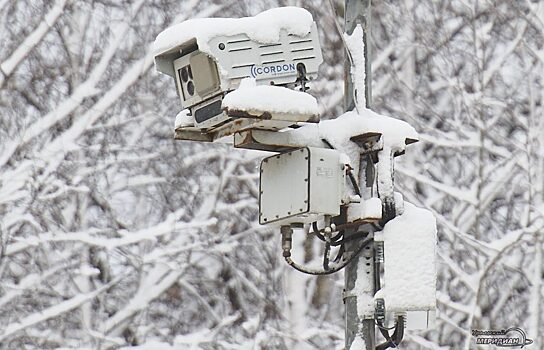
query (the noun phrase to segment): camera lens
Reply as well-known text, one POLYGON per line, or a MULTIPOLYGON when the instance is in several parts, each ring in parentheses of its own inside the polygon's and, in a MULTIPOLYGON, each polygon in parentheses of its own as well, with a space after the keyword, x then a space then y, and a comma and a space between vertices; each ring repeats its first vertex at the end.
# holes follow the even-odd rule
POLYGON ((190 96, 193 96, 195 91, 195 89, 194 85, 192 81, 189 81, 187 85, 187 91, 190 96))
POLYGON ((186 67, 183 67, 181 70, 181 77, 183 82, 187 82, 188 80, 188 72, 186 67))
POLYGON ((187 66, 188 70, 188 75, 191 80, 193 79, 193 77, 192 70, 190 66, 187 66))

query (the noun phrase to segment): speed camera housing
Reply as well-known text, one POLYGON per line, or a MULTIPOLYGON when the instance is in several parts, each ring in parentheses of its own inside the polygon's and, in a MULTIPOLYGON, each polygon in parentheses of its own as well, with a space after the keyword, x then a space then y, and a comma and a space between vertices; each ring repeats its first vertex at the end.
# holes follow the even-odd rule
MULTIPOLYGON (((168 29, 157 37, 155 44, 155 64, 157 70, 174 78, 177 92, 184 108, 189 110, 194 119, 194 127, 204 131, 208 131, 223 127, 238 118, 224 112, 222 106, 223 96, 238 88, 243 78, 255 78, 257 85, 275 85, 294 89, 299 86, 304 92, 306 82, 316 78, 319 66, 322 62, 322 55, 316 26, 306 9, 295 9, 310 17, 310 21, 304 34, 292 30, 282 21, 280 27, 275 28, 279 34, 275 40, 263 42, 257 34, 262 34, 252 24, 256 26, 265 20, 282 16, 277 8, 254 17, 237 19, 212 18, 208 19, 190 20, 168 29), (210 34, 209 27, 225 27, 224 33, 210 34), (166 40, 178 36, 187 40, 174 40, 166 40)), ((315 121, 315 116, 301 116, 295 121, 315 121)), ((294 14, 292 27, 296 26, 297 14, 294 14)))

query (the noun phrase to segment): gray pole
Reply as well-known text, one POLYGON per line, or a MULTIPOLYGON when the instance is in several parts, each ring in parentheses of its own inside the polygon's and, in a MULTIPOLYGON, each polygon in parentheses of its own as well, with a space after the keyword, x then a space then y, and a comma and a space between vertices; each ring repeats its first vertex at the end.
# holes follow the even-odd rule
MULTIPOLYGON (((365 69, 366 73, 365 86, 366 108, 370 108, 372 95, 371 84, 372 79, 371 74, 370 45, 368 44, 370 35, 371 11, 371 0, 345 0, 344 22, 344 30, 348 35, 352 34, 358 23, 362 26, 364 33, 365 62, 366 66, 365 69)), ((344 66, 344 110, 347 111, 354 109, 355 105, 353 93, 353 85, 350 73, 350 62, 346 55, 344 66)))
MULTIPOLYGON (((358 297, 356 292, 367 294, 370 299, 374 292, 374 250, 371 246, 367 248, 346 267, 345 274, 344 299, 345 305, 345 350, 374 350, 376 346, 374 320, 374 315, 358 315, 357 302, 358 297), (361 337, 365 347, 351 348, 356 337, 361 337), (357 272, 362 273, 359 277, 357 272)), ((371 12, 371 0, 345 0, 344 23, 346 33, 351 35, 358 24, 362 26, 364 33, 364 47, 366 79, 365 86, 366 107, 369 108, 371 103, 371 65, 369 44, 371 12)), ((353 84, 350 72, 350 63, 346 53, 344 72, 344 107, 346 111, 354 109, 355 105, 353 93, 353 84)), ((358 177, 362 190, 366 187, 361 180, 365 179, 363 167, 364 162, 361 161, 360 173, 358 177)), ((352 252, 358 248, 358 241, 346 245, 346 253, 352 252)), ((355 232, 346 232, 346 237, 355 232)))

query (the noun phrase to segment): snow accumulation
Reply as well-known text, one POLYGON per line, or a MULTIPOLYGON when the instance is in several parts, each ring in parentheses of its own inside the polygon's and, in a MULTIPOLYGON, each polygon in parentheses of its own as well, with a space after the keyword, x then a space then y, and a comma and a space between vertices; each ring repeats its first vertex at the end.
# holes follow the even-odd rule
POLYGON ((382 233, 376 235, 376 239, 384 239, 384 285, 377 297, 384 297, 387 310, 391 311, 422 310, 435 310, 436 276, 435 259, 437 239, 436 221, 432 213, 425 209, 419 208, 408 202, 404 202, 404 213, 390 221, 386 224, 382 233))
POLYGON ((405 122, 394 118, 381 115, 367 108, 363 108, 358 111, 349 111, 334 119, 322 121, 318 124, 307 124, 300 128, 288 132, 290 142, 297 144, 304 144, 319 147, 323 147, 320 140, 325 139, 333 145, 338 150, 344 153, 349 157, 351 166, 356 169, 358 168, 360 151, 360 147, 349 139, 352 137, 370 132, 380 133, 384 147, 393 151, 400 151, 404 150, 406 146, 405 141, 408 138, 418 140, 418 134, 412 126, 405 122))
POLYGON ((348 222, 353 222, 360 219, 371 218, 380 219, 382 215, 382 204, 379 198, 374 197, 359 203, 351 203, 348 208, 348 222))
POLYGON ((359 110, 365 107, 366 103, 365 90, 365 81, 366 79, 364 49, 365 50, 363 37, 364 33, 361 25, 357 25, 351 36, 344 33, 344 40, 348 49, 350 54, 351 66, 350 72, 356 93, 355 97, 357 109, 359 110))
POLYGON ((304 36, 310 32, 313 21, 312 15, 306 10, 298 7, 281 7, 265 11, 253 17, 235 18, 200 18, 188 20, 170 27, 158 35, 154 43, 153 52, 155 56, 169 51, 190 40, 195 39, 200 50, 207 53, 211 54, 208 42, 216 36, 231 36, 245 33, 251 40, 266 44, 270 44, 279 42, 282 29, 291 35, 304 36))
POLYGON ((366 347, 365 344, 364 340, 359 336, 356 336, 351 345, 349 350, 354 350, 363 349, 366 347))
POLYGON ((383 143, 395 151, 400 151, 405 149, 405 138, 418 139, 418 133, 410 124, 398 119, 381 115, 369 109, 365 108, 359 112, 349 111, 334 119, 322 121, 318 125, 312 124, 308 124, 298 129, 291 131, 290 137, 292 141, 306 142, 310 139, 315 140, 316 135, 319 139, 324 138, 338 149, 352 149, 359 153, 360 149, 356 144, 350 141, 351 137, 370 132, 382 133, 383 143))
POLYGON ((318 115, 319 111, 317 101, 315 98, 307 93, 293 90, 283 87, 267 85, 263 85, 257 86, 255 78, 246 78, 241 81, 240 88, 226 95, 223 100, 222 107, 237 110, 245 111, 250 113, 261 114, 264 110, 274 114, 289 114, 312 115, 318 115))
POLYGON ((190 111, 188 109, 184 109, 176 115, 175 122, 175 129, 194 126, 194 120, 192 115, 190 115, 190 111))

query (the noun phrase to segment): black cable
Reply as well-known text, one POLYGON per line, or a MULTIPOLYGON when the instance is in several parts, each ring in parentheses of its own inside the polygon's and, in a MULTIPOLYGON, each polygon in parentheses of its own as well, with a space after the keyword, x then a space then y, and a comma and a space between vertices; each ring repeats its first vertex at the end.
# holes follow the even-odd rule
POLYGON ((335 242, 339 240, 339 239, 343 237, 344 233, 343 229, 338 232, 340 233, 335 236, 331 238, 331 241, 335 242))
POLYGON ((323 143, 324 143, 331 149, 335 149, 334 147, 327 139, 323 138, 321 139, 323 143))
POLYGON ((379 328, 385 330, 393 330, 397 327, 396 326, 390 327, 389 328, 384 326, 383 323, 379 322, 376 322, 375 325, 379 328))
POLYGON ((373 238, 368 238, 361 243, 361 245, 354 254, 351 255, 343 264, 336 266, 331 269, 327 271, 310 270, 294 262, 289 256, 285 256, 286 262, 292 267, 300 272, 312 275, 328 275, 339 271, 348 265, 355 257, 359 255, 364 248, 370 243, 373 242, 373 238))
POLYGON ((326 241, 325 237, 321 234, 319 228, 318 230, 317 222, 313 222, 312 224, 313 232, 320 240, 325 241, 326 241))
POLYGON ((378 325, 380 331, 386 340, 387 341, 376 346, 376 350, 384 350, 390 348, 395 348, 399 345, 403 338, 404 334, 404 316, 398 316, 393 334, 390 336, 386 328, 382 326, 384 324, 378 325))
POLYGON ((334 260, 335 263, 339 262, 345 251, 344 245, 341 245, 336 257, 334 260))
POLYGON ((364 239, 368 234, 362 231, 358 231, 360 232, 356 232, 352 235, 341 240, 342 241, 332 242, 331 245, 334 246, 342 245, 350 241, 355 240, 361 238, 358 234, 363 233, 364 239))
MULTIPOLYGON (((318 230, 317 222, 313 222, 312 225, 313 233, 321 240, 325 242, 326 242, 326 238, 321 234, 319 228, 318 230)), ((331 241, 335 242, 339 240, 343 234, 344 233, 343 231, 339 231, 339 234, 331 238, 331 241)))
MULTIPOLYGON (((351 170, 352 169, 348 167, 347 173, 351 183, 357 195, 362 198, 362 195, 360 189, 354 176, 351 170)), ((335 148, 327 139, 323 138, 322 137, 322 142, 326 144, 330 149, 335 149, 335 148)))
POLYGON ((362 195, 359 187, 353 174, 350 167, 347 171, 348 176, 357 195, 362 198, 362 195))

